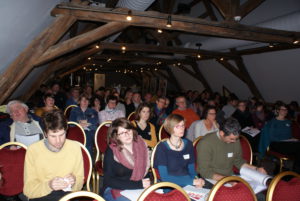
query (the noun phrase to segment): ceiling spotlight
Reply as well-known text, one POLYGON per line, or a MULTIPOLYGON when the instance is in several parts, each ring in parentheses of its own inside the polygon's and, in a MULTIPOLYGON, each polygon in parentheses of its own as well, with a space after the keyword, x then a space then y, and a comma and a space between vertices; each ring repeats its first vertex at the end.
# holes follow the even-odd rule
POLYGON ((101 47, 98 45, 95 46, 97 50, 98 49, 101 47))
POLYGON ((179 62, 176 64, 179 66, 182 64, 179 62))
POLYGON ((109 58, 108 57, 107 62, 110 62, 111 60, 111 58, 109 58))
POLYGON ((126 50, 126 46, 122 46, 121 48, 124 52, 126 50))
POLYGON ((88 57, 88 60, 91 60, 91 57, 88 57))
POLYGON ((240 16, 234 16, 234 21, 239 22, 240 21, 242 17, 240 16))
POLYGON ((169 28, 172 27, 172 22, 171 15, 168 15, 167 22, 166 26, 169 28))
POLYGON ((225 59, 222 57, 219 59, 222 61, 225 59))
POLYGON ((270 48, 273 48, 274 46, 273 42, 272 44, 271 42, 269 45, 270 48))
POLYGON ((162 29, 157 29, 158 34, 159 33, 162 33, 163 32, 162 29))
POLYGON ((131 21, 132 19, 132 11, 130 10, 129 9, 128 14, 126 18, 127 21, 131 21))
POLYGON ((200 53, 199 55, 198 53, 197 58, 199 58, 200 60, 201 56, 200 53))
POLYGON ((294 39, 293 44, 295 44, 295 45, 300 43, 300 40, 298 39, 294 39))

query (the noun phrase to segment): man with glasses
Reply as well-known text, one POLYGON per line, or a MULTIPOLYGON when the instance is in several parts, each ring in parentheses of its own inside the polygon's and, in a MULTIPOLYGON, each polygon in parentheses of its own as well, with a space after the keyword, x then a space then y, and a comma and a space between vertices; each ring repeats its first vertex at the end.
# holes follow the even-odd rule
POLYGON ((10 118, 0 123, 0 128, 1 132, 0 139, 0 145, 10 141, 13 142, 19 142, 27 146, 43 138, 43 134, 42 125, 40 118, 33 114, 30 114, 28 106, 24 103, 18 100, 11 100, 7 105, 7 113, 10 114, 10 118))
POLYGON ((180 96, 176 98, 176 101, 177 109, 173 110, 172 114, 178 114, 184 117, 186 126, 187 130, 193 122, 200 119, 198 115, 190 108, 187 108, 186 98, 184 96, 180 96))
POLYGON ((150 121, 151 123, 155 125, 156 129, 156 131, 159 131, 160 127, 163 123, 167 116, 165 106, 166 102, 166 98, 164 97, 159 97, 156 101, 156 103, 153 108, 153 116, 150 121))
POLYGON ((227 176, 233 175, 233 170, 232 172, 233 165, 239 169, 245 167, 258 171, 262 173, 267 173, 263 168, 259 168, 255 166, 246 163, 246 161, 242 157, 242 153, 241 146, 239 140, 239 136, 240 126, 237 120, 233 118, 227 118, 221 126, 219 132, 209 134, 203 137, 200 141, 197 146, 197 157, 198 171, 202 177, 215 180, 217 181, 227 176))

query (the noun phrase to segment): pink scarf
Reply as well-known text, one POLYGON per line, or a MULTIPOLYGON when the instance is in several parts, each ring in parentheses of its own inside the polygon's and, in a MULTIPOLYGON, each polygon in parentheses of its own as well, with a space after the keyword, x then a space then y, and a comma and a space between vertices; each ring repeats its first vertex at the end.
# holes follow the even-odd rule
MULTIPOLYGON (((137 141, 133 141, 132 149, 133 153, 131 154, 127 149, 123 147, 121 152, 119 149, 116 144, 117 143, 112 143, 109 145, 113 152, 115 160, 120 163, 127 168, 133 170, 132 173, 130 180, 134 181, 138 181, 143 179, 144 177, 148 172, 149 166, 150 166, 148 149, 146 144, 143 139, 139 136, 137 136, 137 141)), ((120 190, 116 190, 114 189, 113 188, 112 193, 114 197, 119 197, 120 195, 120 190)))

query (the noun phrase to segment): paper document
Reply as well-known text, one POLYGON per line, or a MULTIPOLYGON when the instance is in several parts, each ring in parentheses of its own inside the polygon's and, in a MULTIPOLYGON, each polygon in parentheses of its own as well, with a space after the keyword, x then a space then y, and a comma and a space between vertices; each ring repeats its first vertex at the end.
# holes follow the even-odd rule
POLYGON ((272 178, 272 177, 266 174, 261 173, 257 171, 246 167, 242 167, 240 170, 240 174, 242 178, 248 182, 252 188, 255 194, 256 194, 266 189, 267 189, 267 181, 272 178))
POLYGON ((242 132, 247 134, 253 137, 254 137, 261 132, 260 131, 260 130, 255 128, 247 127, 246 127, 241 130, 242 132))
POLYGON ((198 201, 206 201, 209 193, 210 191, 210 189, 201 188, 197 188, 194 186, 188 185, 183 188, 189 196, 192 199, 198 201))

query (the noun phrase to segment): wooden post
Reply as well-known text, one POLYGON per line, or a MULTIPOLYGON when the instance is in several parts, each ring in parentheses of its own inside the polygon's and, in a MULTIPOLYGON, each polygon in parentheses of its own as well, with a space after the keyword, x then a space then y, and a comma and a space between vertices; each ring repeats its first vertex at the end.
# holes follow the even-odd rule
POLYGON ((73 16, 58 16, 53 23, 31 42, 23 51, 6 70, 0 77, 0 90, 2 94, 0 98, 1 105, 12 93, 18 86, 26 76, 30 73, 34 66, 35 61, 44 53, 44 51, 57 42, 65 33, 72 25, 76 20, 73 16))

